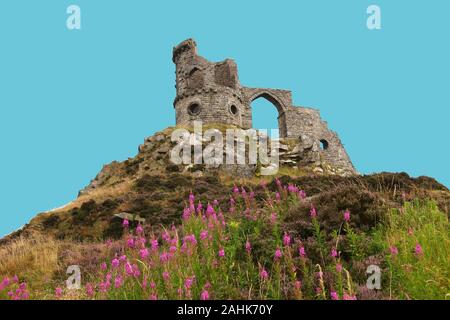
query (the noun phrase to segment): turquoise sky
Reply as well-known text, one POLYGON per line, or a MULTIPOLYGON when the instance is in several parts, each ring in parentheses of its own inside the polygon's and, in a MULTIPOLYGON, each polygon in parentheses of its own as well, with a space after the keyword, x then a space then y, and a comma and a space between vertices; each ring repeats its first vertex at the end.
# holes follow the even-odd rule
MULTIPOLYGON (((173 1, 1 0, 0 5, 0 135, 1 139, 0 178, 0 236, 21 226, 39 212, 63 205, 76 197, 78 190, 84 187, 106 163, 134 156, 143 138, 174 123, 174 66, 171 60, 172 47, 186 38, 195 37, 201 55, 213 61, 234 58, 238 65, 241 84, 248 86, 292 89, 295 104, 319 108, 332 129, 339 133, 359 172, 405 171, 414 176, 429 175, 450 186, 448 121, 450 116, 449 79, 450 71, 449 29, 450 1, 363 0, 265 1, 173 1), (380 5, 382 14, 382 30, 370 32, 366 26, 366 8, 371 4, 380 5), (72 3, 81 7, 82 30, 72 32, 66 28, 66 9, 72 3)), ((254 101, 255 121, 258 127, 276 126, 276 111, 269 103, 254 101)))

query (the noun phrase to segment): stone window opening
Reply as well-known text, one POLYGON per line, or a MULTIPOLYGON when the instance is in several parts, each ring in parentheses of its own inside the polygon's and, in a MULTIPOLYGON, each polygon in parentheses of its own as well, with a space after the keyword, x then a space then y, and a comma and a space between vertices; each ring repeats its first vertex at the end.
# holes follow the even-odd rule
POLYGON ((193 76, 195 72, 196 73, 198 71, 200 71, 200 69, 196 67, 195 67, 191 69, 189 73, 189 76, 193 76))
POLYGON ((323 139, 321 140, 320 141, 320 146, 321 150, 327 150, 329 148, 329 144, 327 140, 323 139))
POLYGON ((239 110, 238 109, 235 105, 231 105, 229 109, 230 113, 235 116, 238 115, 239 110))
POLYGON ((188 112, 191 116, 195 116, 200 114, 201 108, 199 104, 197 103, 191 103, 188 108, 188 112))

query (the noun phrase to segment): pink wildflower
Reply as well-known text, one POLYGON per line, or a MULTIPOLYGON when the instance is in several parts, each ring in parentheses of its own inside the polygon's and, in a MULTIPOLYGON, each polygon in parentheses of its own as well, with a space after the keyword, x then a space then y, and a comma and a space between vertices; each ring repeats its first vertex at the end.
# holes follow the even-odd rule
POLYGON ((108 290, 110 286, 110 283, 108 282, 101 282, 99 285, 99 291, 103 293, 106 293, 108 290))
POLYGON ((225 256, 225 252, 223 248, 222 247, 219 251, 218 255, 220 256, 218 257, 224 257, 225 256))
POLYGON ((86 293, 88 297, 92 297, 94 295, 94 291, 93 286, 89 283, 87 283, 86 286, 86 293))
POLYGON ((336 265, 336 270, 338 273, 342 272, 343 269, 342 264, 338 263, 336 265))
POLYGON ((306 198, 306 194, 305 191, 301 190, 299 190, 298 194, 298 198, 302 200, 306 198))
POLYGON ((135 244, 134 240, 133 238, 129 238, 127 241, 127 246, 130 248, 134 248, 135 244))
POLYGON ((167 252, 163 251, 160 256, 160 261, 164 263, 165 262, 169 261, 169 256, 167 252))
POLYGON ((357 300, 356 296, 354 296, 356 295, 352 296, 346 293, 344 293, 343 298, 343 300, 357 300))
POLYGON ((140 255, 141 259, 144 259, 148 257, 149 255, 149 250, 146 248, 140 250, 140 255))
POLYGON ((345 222, 349 222, 350 220, 350 211, 348 210, 347 209, 344 213, 344 220, 345 222))
POLYGON ((206 289, 202 291, 200 298, 200 300, 209 300, 209 293, 206 289))
POLYGON ((276 192, 275 197, 275 198, 278 203, 281 199, 280 193, 278 192, 276 192))
POLYGON ((128 262, 125 265, 125 269, 126 273, 130 276, 133 275, 134 272, 133 269, 132 265, 128 262))
POLYGON ((4 277, 4 278, 1 284, 4 288, 5 287, 9 286, 10 282, 10 281, 8 277, 4 277))
POLYGON ((270 219, 271 223, 274 224, 275 224, 277 219, 277 215, 276 213, 272 213, 270 219))
POLYGON ((269 275, 268 274, 268 273, 265 268, 261 268, 263 269, 260 271, 260 276, 263 280, 267 280, 269 275))
POLYGON ((214 208, 208 203, 206 211, 206 216, 208 217, 214 214, 215 212, 214 208))
POLYGON ((57 299, 61 298, 63 290, 59 287, 58 286, 55 290, 55 296, 57 299))
POLYGON ((200 239, 203 240, 207 239, 208 237, 208 231, 206 230, 202 230, 204 231, 201 231, 200 235, 200 239))
POLYGON ((158 241, 157 239, 153 239, 151 242, 151 249, 152 251, 156 251, 158 249, 159 243, 158 245, 158 241))
POLYGON ((111 263, 111 264, 113 268, 117 268, 119 266, 120 262, 117 258, 114 258, 111 263))
POLYGON ((391 246, 390 248, 390 252, 392 256, 394 256, 398 254, 398 248, 394 246, 391 246))
POLYGON ((121 287, 122 285, 122 278, 119 274, 115 279, 114 284, 114 286, 116 289, 121 287))
POLYGON ((275 180, 277 186, 279 187, 283 186, 282 185, 281 181, 277 178, 275 180))
POLYGON ((123 222, 123 226, 124 228, 128 228, 129 224, 129 221, 126 219, 124 219, 123 222))
POLYGON ((144 231, 142 226, 139 224, 138 225, 136 229, 136 232, 138 235, 143 233, 143 231, 144 231))
POLYGON ((316 208, 312 205, 311 204, 310 215, 312 218, 316 218, 317 217, 317 213, 316 208))
POLYGON ((336 249, 334 248, 333 248, 330 255, 332 256, 330 257, 336 258, 338 255, 338 253, 336 249))
POLYGON ((195 276, 191 276, 193 277, 188 277, 185 281, 185 287, 186 289, 190 289, 191 288, 193 283, 195 279, 195 276))
POLYGON ((415 247, 415 255, 418 256, 422 255, 423 254, 423 250, 420 244, 418 242, 415 247))
POLYGON ((274 260, 278 260, 282 257, 282 253, 280 249, 278 248, 277 248, 274 255, 274 260))
POLYGON ((203 207, 201 202, 199 201, 197 206, 197 210, 196 208, 198 214, 201 214, 203 207))
POLYGON ((142 284, 142 288, 145 289, 146 289, 148 284, 148 280, 147 276, 144 276, 144 278, 142 284))
POLYGON ((197 243, 197 242, 196 238, 194 234, 189 235, 185 236, 184 240, 186 243, 189 242, 193 245, 196 245, 197 243))
POLYGON ((186 220, 190 218, 191 212, 190 208, 185 208, 183 212, 183 216, 182 216, 184 220, 186 220))
POLYGON ((162 237, 164 241, 169 242, 170 240, 170 234, 166 229, 166 232, 165 230, 161 236, 161 239, 162 237))
POLYGON ((164 280, 167 281, 170 279, 170 275, 169 272, 165 271, 162 275, 164 280))
POLYGON ((247 240, 245 246, 245 248, 248 254, 249 253, 250 255, 251 251, 251 248, 252 250, 250 242, 247 240))
POLYGON ((305 248, 302 246, 299 248, 299 253, 300 257, 305 258, 306 256, 305 248))
POLYGON ((141 247, 145 247, 146 241, 147 241, 144 237, 140 237, 137 241, 137 242, 141 247))
POLYGON ((290 245, 291 241, 291 240, 290 236, 286 233, 285 232, 283 239, 283 243, 285 247, 286 245, 286 247, 290 245))
POLYGON ((330 295, 332 300, 339 300, 339 296, 338 296, 337 292, 333 291, 330 293, 330 295))
POLYGON ((137 278, 140 277, 141 273, 140 269, 139 268, 135 263, 133 266, 133 276, 137 278))

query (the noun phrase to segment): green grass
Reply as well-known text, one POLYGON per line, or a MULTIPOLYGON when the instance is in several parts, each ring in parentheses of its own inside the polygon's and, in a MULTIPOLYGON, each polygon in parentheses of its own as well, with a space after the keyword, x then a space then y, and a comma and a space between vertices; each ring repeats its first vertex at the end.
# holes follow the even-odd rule
POLYGON ((431 201, 416 201, 408 202, 399 210, 391 210, 388 215, 386 223, 380 226, 374 236, 374 243, 386 251, 386 263, 389 275, 388 280, 385 284, 389 286, 389 293, 391 297, 401 299, 450 299, 450 227, 448 216, 439 211, 435 203, 431 201), (397 248, 398 254, 389 253, 391 247, 397 248), (415 249, 418 244, 424 253, 418 254, 415 249))

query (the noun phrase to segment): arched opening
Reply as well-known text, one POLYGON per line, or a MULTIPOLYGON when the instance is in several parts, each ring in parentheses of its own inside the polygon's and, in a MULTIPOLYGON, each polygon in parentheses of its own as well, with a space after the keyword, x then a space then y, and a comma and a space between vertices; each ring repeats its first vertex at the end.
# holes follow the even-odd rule
POLYGON ((252 109, 252 127, 256 129, 262 129, 267 130, 267 134, 272 138, 279 138, 281 134, 277 134, 271 133, 272 129, 279 129, 279 123, 278 121, 279 113, 275 105, 266 98, 261 96, 252 101, 251 105, 252 109))
POLYGON ((323 139, 321 141, 320 139, 320 144, 321 150, 327 150, 329 146, 329 144, 327 140, 323 139))

